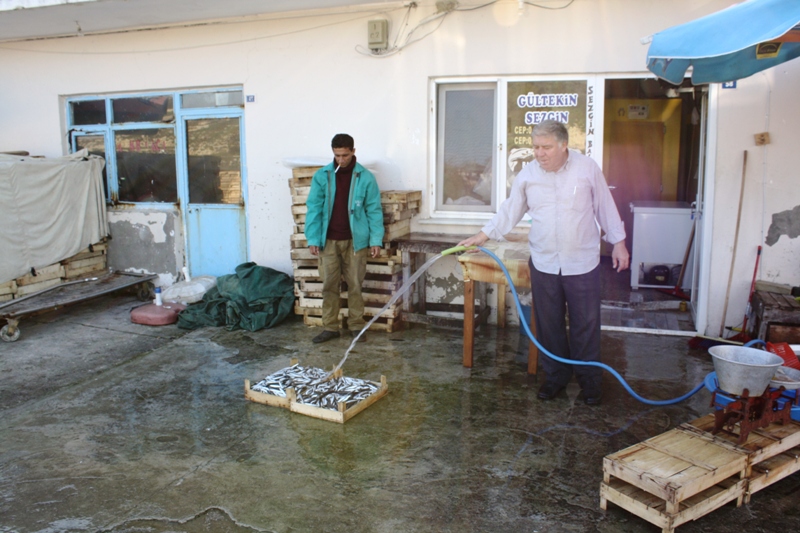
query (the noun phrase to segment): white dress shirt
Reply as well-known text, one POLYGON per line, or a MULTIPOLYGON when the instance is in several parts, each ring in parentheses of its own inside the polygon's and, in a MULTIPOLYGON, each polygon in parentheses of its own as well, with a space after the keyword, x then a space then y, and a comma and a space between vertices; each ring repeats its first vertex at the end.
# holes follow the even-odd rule
POLYGON ((514 181, 509 198, 504 201, 496 215, 481 229, 487 236, 495 240, 502 240, 527 213, 532 221, 528 238, 532 262, 538 271, 550 274, 577 275, 589 272, 598 265, 600 258, 600 227, 605 234, 602 238, 613 245, 625 239, 625 229, 603 174, 595 161, 576 150, 569 149, 566 163, 558 170, 552 172, 544 171, 536 160, 523 168, 514 181))

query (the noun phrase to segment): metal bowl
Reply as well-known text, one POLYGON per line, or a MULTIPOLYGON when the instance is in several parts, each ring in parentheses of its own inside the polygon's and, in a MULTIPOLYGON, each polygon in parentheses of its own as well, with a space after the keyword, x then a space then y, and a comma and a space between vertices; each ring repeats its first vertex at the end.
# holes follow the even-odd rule
POLYGON ((772 388, 778 388, 782 386, 787 390, 793 390, 800 389, 800 370, 784 366, 780 366, 768 385, 772 388))
POLYGON ((783 363, 783 359, 773 353, 748 347, 725 345, 712 346, 708 351, 713 359, 714 366, 720 389, 730 394, 741 396, 746 388, 751 397, 760 396, 764 393, 776 371, 783 363))

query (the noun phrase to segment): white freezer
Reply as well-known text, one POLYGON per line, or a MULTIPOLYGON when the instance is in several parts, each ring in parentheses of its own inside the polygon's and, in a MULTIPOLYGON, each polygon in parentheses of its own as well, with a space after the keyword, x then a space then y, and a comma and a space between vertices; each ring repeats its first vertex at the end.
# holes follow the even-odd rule
MULTIPOLYGON (((632 289, 645 288, 675 288, 694 222, 692 218, 693 210, 687 202, 632 202, 630 206, 633 214, 633 234, 631 258, 631 285, 632 289), (657 275, 663 265, 669 269, 669 274, 662 282, 657 275)), ((691 288, 694 247, 693 242, 681 288, 687 290, 691 288)))

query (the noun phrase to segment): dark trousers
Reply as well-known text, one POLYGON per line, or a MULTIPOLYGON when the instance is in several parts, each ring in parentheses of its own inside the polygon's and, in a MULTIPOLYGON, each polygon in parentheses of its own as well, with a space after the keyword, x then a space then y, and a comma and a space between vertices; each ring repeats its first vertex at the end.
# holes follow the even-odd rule
MULTIPOLYGON (((543 347, 552 353, 563 358, 585 361, 600 361, 600 298, 601 286, 599 266, 585 274, 569 276, 540 273, 529 260, 537 337, 543 347)), ((540 358, 547 381, 563 386, 569 382, 574 372, 581 389, 600 389, 602 370, 597 367, 560 363, 546 356, 540 358)))

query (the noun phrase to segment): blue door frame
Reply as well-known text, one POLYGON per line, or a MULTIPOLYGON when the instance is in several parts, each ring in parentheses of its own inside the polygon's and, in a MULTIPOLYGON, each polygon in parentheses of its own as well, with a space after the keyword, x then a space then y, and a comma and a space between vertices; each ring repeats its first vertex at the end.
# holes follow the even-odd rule
POLYGON ((180 146, 178 172, 180 205, 185 232, 186 260, 191 276, 206 275, 220 276, 233 273, 236 266, 248 260, 248 241, 246 217, 247 194, 245 165, 243 110, 239 108, 183 110, 178 117, 177 141, 180 146), (187 134, 187 127, 191 121, 207 121, 215 119, 234 119, 238 121, 241 187, 241 200, 237 203, 211 203, 193 202, 190 196, 189 153, 187 134))

